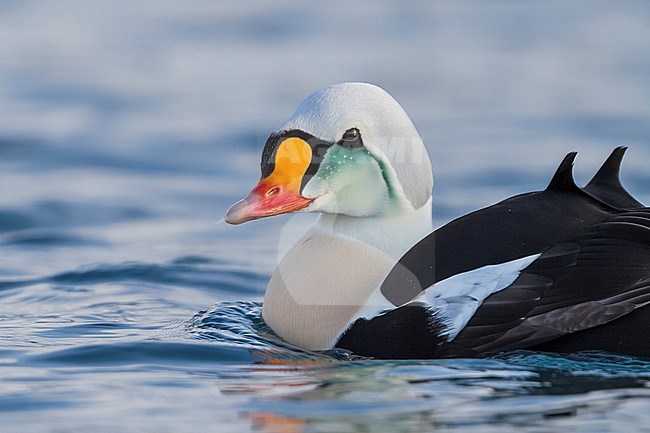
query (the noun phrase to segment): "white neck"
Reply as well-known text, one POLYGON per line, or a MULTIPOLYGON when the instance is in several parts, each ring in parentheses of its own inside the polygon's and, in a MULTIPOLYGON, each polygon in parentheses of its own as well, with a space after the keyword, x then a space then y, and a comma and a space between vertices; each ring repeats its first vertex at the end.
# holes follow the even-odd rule
POLYGON ((347 215, 322 213, 314 224, 314 228, 335 235, 351 238, 381 250, 396 261, 416 243, 431 232, 433 228, 432 219, 432 198, 425 205, 418 209, 414 210, 410 208, 394 214, 372 217, 352 217, 347 215))

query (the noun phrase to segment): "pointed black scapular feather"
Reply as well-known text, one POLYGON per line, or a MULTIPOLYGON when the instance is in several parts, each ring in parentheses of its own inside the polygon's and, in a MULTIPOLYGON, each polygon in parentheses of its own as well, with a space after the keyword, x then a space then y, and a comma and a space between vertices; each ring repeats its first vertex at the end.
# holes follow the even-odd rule
POLYGON ((620 169, 621 163, 627 149, 627 147, 621 146, 615 149, 607 159, 592 179, 583 189, 586 192, 593 197, 611 206, 624 210, 640 208, 644 205, 638 201, 627 192, 620 182, 620 169))
POLYGON ((546 189, 546 191, 559 191, 581 193, 583 192, 576 184, 574 180, 572 171, 574 162, 578 152, 571 152, 567 154, 558 167, 554 175, 546 189))

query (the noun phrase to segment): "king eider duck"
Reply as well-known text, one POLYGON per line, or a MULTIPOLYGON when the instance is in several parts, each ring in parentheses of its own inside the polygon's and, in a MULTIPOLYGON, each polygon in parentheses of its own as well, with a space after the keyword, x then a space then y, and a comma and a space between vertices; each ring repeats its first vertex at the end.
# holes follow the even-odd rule
POLYGON ((380 87, 362 83, 345 83, 327 87, 305 98, 293 115, 268 138, 261 159, 261 180, 249 195, 228 209, 226 221, 232 224, 289 212, 320 212, 317 221, 283 258, 271 278, 264 298, 262 318, 282 339, 309 350, 345 349, 366 357, 414 359, 486 356, 517 349, 563 352, 598 350, 650 357, 650 210, 625 191, 619 180, 619 167, 626 148, 617 147, 587 186, 578 188, 571 173, 576 153, 566 155, 545 190, 516 196, 459 218, 432 232, 432 172, 429 156, 414 125, 399 104, 380 87))

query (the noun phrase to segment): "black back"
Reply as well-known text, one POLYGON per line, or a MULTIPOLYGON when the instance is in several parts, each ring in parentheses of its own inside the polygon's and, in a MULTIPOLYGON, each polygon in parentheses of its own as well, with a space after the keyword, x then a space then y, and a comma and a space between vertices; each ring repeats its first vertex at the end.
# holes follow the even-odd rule
POLYGON ((535 254, 541 254, 510 286, 488 297, 453 342, 444 338, 444 325, 434 312, 420 306, 420 311, 405 313, 402 307, 372 319, 357 321, 340 339, 341 346, 353 351, 362 349, 363 355, 390 358, 481 356, 519 348, 533 348, 563 350, 601 349, 650 356, 650 339, 646 339, 650 298, 650 211, 628 193, 620 183, 618 170, 626 148, 616 148, 585 189, 578 188, 573 179, 572 168, 576 153, 567 154, 545 191, 520 195, 459 218, 430 234, 403 256, 381 285, 381 292, 396 306, 404 305, 428 287, 451 276, 488 265, 498 264, 535 254), (421 326, 423 310, 429 314, 428 326, 421 326), (417 343, 428 334, 430 342, 417 343))

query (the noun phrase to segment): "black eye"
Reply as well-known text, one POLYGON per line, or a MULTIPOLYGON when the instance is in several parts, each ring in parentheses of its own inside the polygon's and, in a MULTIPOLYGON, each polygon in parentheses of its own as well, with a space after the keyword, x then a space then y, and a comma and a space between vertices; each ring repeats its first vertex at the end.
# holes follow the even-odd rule
POLYGON ((343 135, 341 140, 337 143, 344 148, 351 149, 359 148, 363 146, 363 144, 360 131, 356 128, 351 128, 346 131, 343 135))
POLYGON ((349 129, 343 134, 342 139, 344 141, 355 141, 360 137, 360 133, 358 129, 356 128, 353 128, 349 129))

